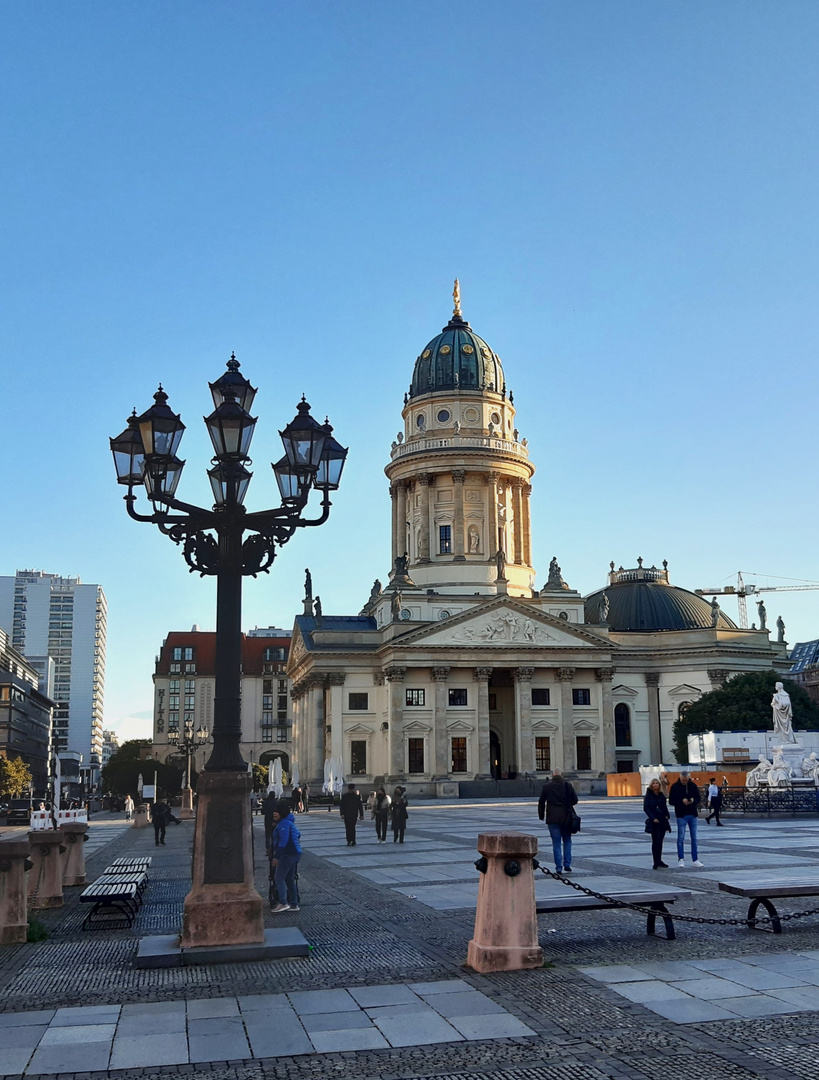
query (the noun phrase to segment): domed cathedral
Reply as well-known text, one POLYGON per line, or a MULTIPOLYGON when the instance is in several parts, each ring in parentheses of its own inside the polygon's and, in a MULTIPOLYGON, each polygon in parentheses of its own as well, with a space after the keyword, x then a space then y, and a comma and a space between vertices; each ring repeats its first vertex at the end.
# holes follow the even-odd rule
POLYGON ((499 781, 510 791, 531 792, 533 780, 559 766, 581 790, 606 792, 605 774, 671 759, 671 728, 680 708, 733 673, 785 663, 785 648, 769 642, 767 632, 740 630, 713 603, 669 583, 667 567, 611 568, 606 586, 584 598, 565 581, 556 557, 550 560, 546 581, 536 588, 529 508, 534 468, 517 427, 514 401, 499 357, 464 319, 456 280, 452 318, 418 355, 403 406, 403 428, 393 443, 386 469, 392 513, 391 558, 386 586, 378 578, 358 615, 325 615, 307 574, 303 614, 296 617, 288 663, 293 705, 293 758, 302 779, 320 786, 328 766, 363 787, 400 783, 417 796, 492 793, 484 781, 499 781))
POLYGON ((516 426, 513 395, 508 389, 499 357, 462 316, 458 280, 453 293, 455 304, 451 320, 417 357, 403 412, 404 428, 393 445, 386 473, 391 483, 393 568, 404 557, 414 583, 421 588, 445 589, 450 594, 495 595, 501 583, 510 596, 532 597, 534 581, 529 503, 534 466, 529 461, 526 439, 521 439, 516 426))

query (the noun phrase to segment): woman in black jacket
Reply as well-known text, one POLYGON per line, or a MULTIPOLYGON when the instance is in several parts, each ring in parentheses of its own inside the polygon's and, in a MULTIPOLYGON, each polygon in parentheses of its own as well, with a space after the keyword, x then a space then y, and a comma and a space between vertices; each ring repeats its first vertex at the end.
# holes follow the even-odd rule
POLYGON ((654 779, 645 793, 643 807, 646 818, 646 831, 650 833, 652 840, 653 869, 669 868, 667 864, 662 861, 662 850, 665 834, 671 831, 670 818, 666 797, 662 792, 659 779, 654 779))

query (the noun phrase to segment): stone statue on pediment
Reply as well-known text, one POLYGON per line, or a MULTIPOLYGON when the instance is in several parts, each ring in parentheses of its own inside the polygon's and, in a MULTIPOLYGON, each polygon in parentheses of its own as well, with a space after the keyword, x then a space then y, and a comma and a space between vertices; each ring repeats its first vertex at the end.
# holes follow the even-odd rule
POLYGON ((550 560, 548 578, 545 590, 568 589, 569 587, 563 578, 561 568, 558 563, 556 556, 550 560))
POLYGON ((796 739, 793 732, 793 713, 790 695, 784 689, 783 682, 776 682, 774 694, 771 701, 774 731, 784 742, 795 743, 796 739))
POLYGON ((372 587, 371 590, 368 602, 370 604, 374 603, 380 595, 382 591, 382 584, 379 579, 376 578, 372 587))

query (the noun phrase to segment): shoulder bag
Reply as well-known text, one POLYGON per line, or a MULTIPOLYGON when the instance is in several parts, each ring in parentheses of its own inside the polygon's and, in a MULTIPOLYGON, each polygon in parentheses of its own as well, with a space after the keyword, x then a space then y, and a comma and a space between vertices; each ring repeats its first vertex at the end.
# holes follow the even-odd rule
MULTIPOLYGON (((568 822, 571 834, 577 834, 581 829, 581 819, 575 810, 573 805, 569 804, 568 807, 568 822)), ((567 802, 567 804, 570 797, 570 790, 567 782, 565 786, 567 802)))

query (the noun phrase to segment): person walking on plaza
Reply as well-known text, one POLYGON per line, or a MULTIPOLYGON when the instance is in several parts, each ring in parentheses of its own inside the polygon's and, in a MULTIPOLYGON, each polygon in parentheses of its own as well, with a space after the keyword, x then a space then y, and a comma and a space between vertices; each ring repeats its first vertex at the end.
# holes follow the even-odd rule
POLYGON ((692 864, 700 869, 704 864, 699 861, 697 841, 698 808, 700 801, 700 793, 698 787, 691 779, 687 770, 682 770, 678 779, 670 788, 669 801, 674 808, 677 821, 677 844, 678 864, 680 868, 684 868, 684 844, 686 828, 690 831, 692 864))
POLYGON ((716 777, 711 777, 709 781, 708 798, 708 807, 711 812, 705 819, 707 824, 710 824, 712 817, 715 817, 717 826, 722 826, 720 819, 720 813, 722 805, 722 789, 716 785, 716 777))
POLYGON ((572 852, 571 809, 579 800, 572 785, 565 780, 560 769, 554 769, 550 780, 543 785, 538 804, 538 816, 541 821, 545 820, 552 842, 555 868, 558 873, 570 873, 572 869, 572 852))
POLYGON ((408 816, 408 804, 404 788, 400 786, 395 788, 394 795, 392 801, 392 827, 394 838, 394 842, 404 843, 404 839, 406 824, 408 816))
POLYGON ((340 798, 340 813, 345 826, 347 846, 356 846, 356 829, 357 821, 364 819, 364 807, 360 796, 354 784, 348 784, 346 792, 340 798))
POLYGON ((152 807, 151 816, 155 834, 155 842, 156 846, 165 844, 165 836, 166 828, 170 814, 170 810, 167 804, 163 801, 155 801, 152 807))
POLYGON ((302 791, 301 787, 297 785, 292 790, 291 798, 293 813, 301 813, 303 809, 302 802, 302 791))
POLYGON ((274 877, 279 903, 271 909, 274 914, 289 910, 299 911, 299 900, 296 884, 296 873, 302 852, 300 841, 300 833, 295 823, 290 800, 282 799, 277 803, 274 813, 274 827, 271 839, 271 867, 274 871, 274 877))
POLYGON ((391 799, 386 793, 384 788, 380 787, 377 791, 376 799, 373 808, 373 816, 375 823, 378 843, 386 843, 387 828, 391 804, 391 799))
POLYGON ((130 794, 127 794, 124 802, 125 818, 126 821, 131 821, 134 809, 134 802, 130 794))
POLYGON ((666 796, 662 792, 660 780, 655 778, 648 787, 644 796, 643 809, 646 816, 646 830, 651 836, 652 842, 653 870, 668 868, 668 864, 662 861, 662 851, 665 834, 671 831, 670 818, 666 796))
POLYGON ((304 813, 309 812, 309 785, 305 782, 302 786, 302 799, 303 809, 304 813))

